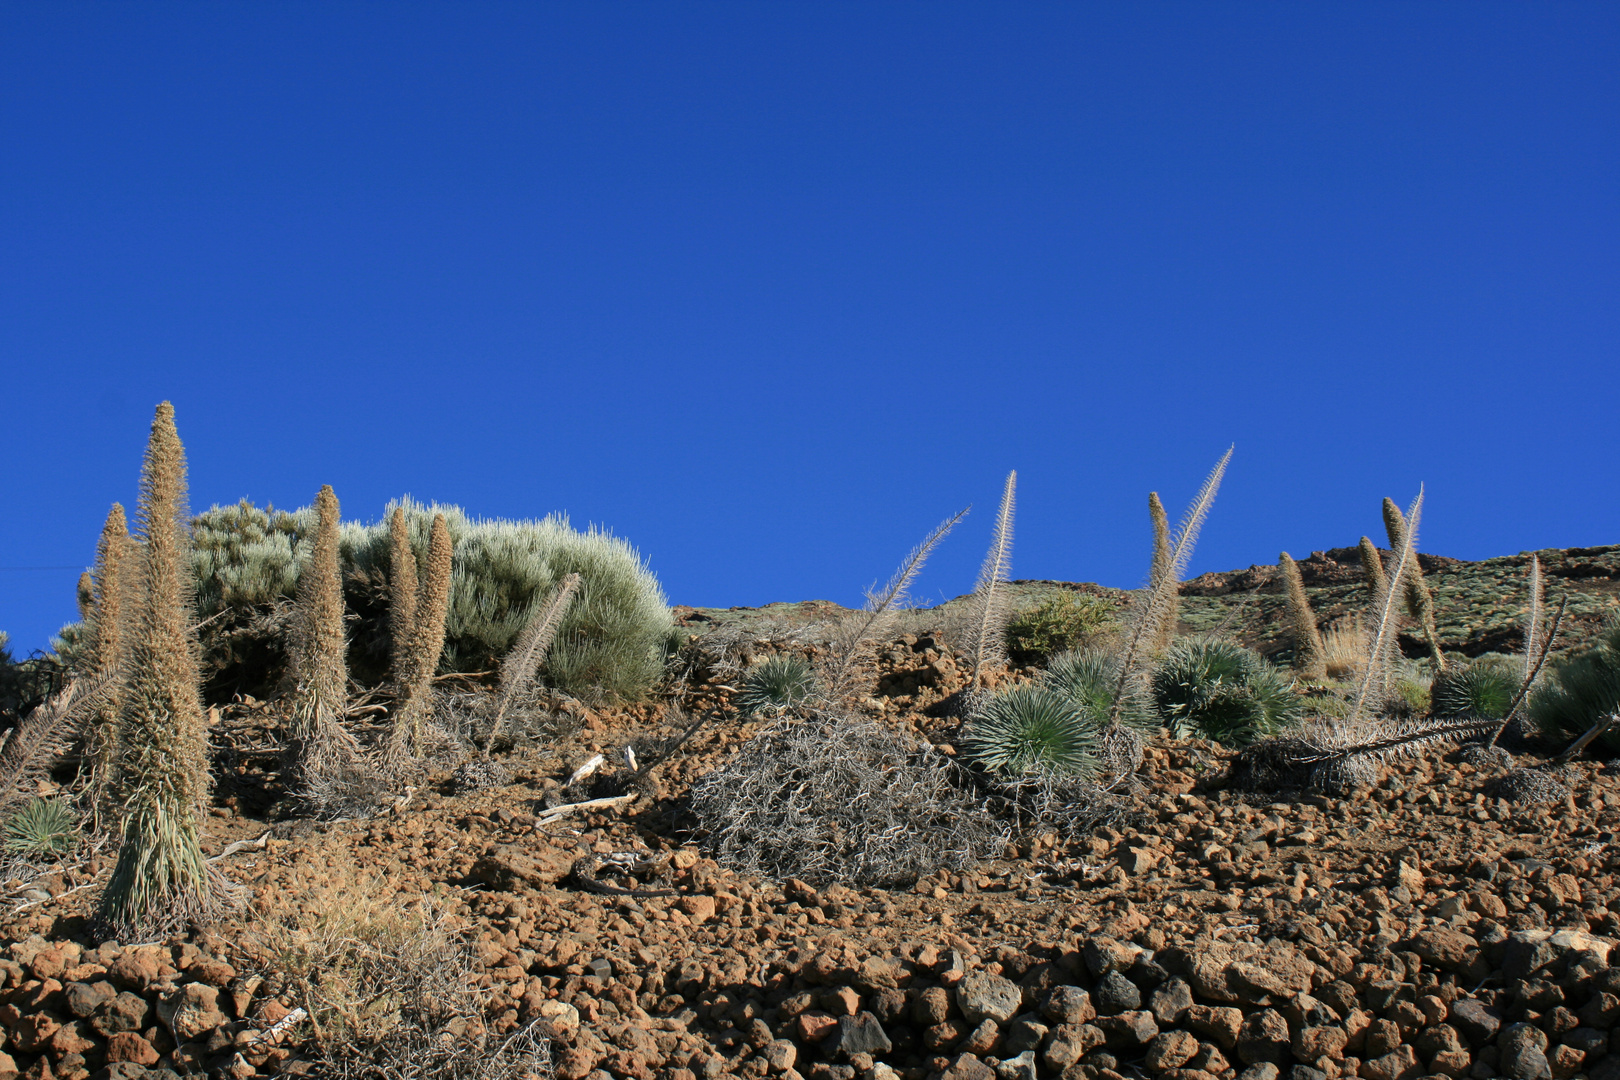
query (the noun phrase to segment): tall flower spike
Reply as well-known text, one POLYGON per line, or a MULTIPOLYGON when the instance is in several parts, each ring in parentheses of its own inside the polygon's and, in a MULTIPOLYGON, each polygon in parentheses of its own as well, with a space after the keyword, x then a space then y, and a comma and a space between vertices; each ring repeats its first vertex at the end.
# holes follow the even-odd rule
POLYGON ((119 778, 121 770, 120 722, 128 649, 127 622, 135 568, 130 564, 133 553, 123 506, 115 502, 107 517, 97 548, 89 623, 95 676, 106 681, 104 691, 86 716, 85 739, 90 775, 89 783, 91 814, 98 826, 116 818, 116 805, 121 799, 119 778))
POLYGON ((1375 601, 1387 588, 1386 576, 1380 553, 1368 536, 1362 536, 1358 546, 1358 552, 1364 576, 1371 594, 1375 601))
POLYGON ((989 547, 970 604, 967 650, 974 664, 969 687, 976 690, 985 669, 1000 664, 1005 658, 1007 611, 1007 586, 1010 581, 1010 560, 1012 544, 1016 470, 1008 473, 989 547))
MULTIPOLYGON (((1166 511, 1157 492, 1149 492, 1149 509, 1154 539, 1152 563, 1150 569, 1149 590, 1157 590, 1169 571, 1173 557, 1171 533, 1166 511)), ((1153 644, 1153 652, 1159 654, 1168 649, 1174 637, 1179 619, 1179 604, 1172 601, 1156 629, 1156 634, 1153 644)))
POLYGON ((411 541, 410 528, 403 507, 396 506, 390 517, 390 565, 389 588, 390 606, 389 617, 394 678, 402 693, 407 680, 411 637, 414 632, 418 585, 416 559, 411 541))
POLYGON ((340 513, 338 501, 330 485, 322 487, 316 499, 318 522, 308 558, 299 579, 292 664, 295 686, 291 713, 297 772, 305 779, 343 769, 358 751, 358 744, 340 723, 348 708, 347 642, 344 621, 345 609, 339 560, 340 513))
POLYGON ((1409 566, 1416 561, 1415 546, 1423 499, 1422 486, 1404 518, 1399 542, 1394 553, 1394 563, 1385 580, 1383 590, 1374 604, 1378 620, 1376 632, 1371 640, 1364 672, 1353 709, 1345 724, 1352 731, 1370 706, 1388 692, 1397 644, 1399 625, 1398 597, 1409 566))
POLYGON ((935 528, 918 546, 910 551, 884 589, 870 591, 864 608, 838 630, 832 644, 832 656, 825 670, 824 684, 832 696, 837 697, 849 694, 853 669, 865 643, 874 638, 894 619, 896 610, 904 603, 908 589, 932 551, 968 512, 970 508, 964 508, 935 528))
POLYGON ((1301 679, 1320 681, 1326 678, 1326 652, 1315 616, 1309 604, 1300 572, 1296 563, 1286 551, 1279 556, 1279 567, 1284 580, 1288 614, 1295 646, 1294 669, 1301 679))
POLYGON ((121 740, 125 779, 123 840, 98 912, 102 925, 122 940, 142 940, 214 914, 219 900, 199 843, 199 818, 211 792, 206 732, 199 690, 198 647, 192 610, 185 458, 175 425, 173 407, 167 401, 157 408, 143 471, 137 518, 143 541, 143 591, 134 618, 130 643, 130 678, 121 714, 121 740))
POLYGON ((414 623, 410 636, 402 684, 403 703, 396 713, 390 748, 393 757, 419 755, 424 744, 427 717, 431 709, 431 686, 444 645, 449 593, 453 572, 453 547, 446 520, 442 514, 435 514, 431 528, 427 561, 419 580, 414 623))
MULTIPOLYGON (((1431 651, 1438 671, 1446 671, 1447 664, 1440 646, 1432 596, 1425 582, 1421 567, 1414 556, 1407 566, 1403 583, 1408 614, 1418 622, 1431 651)), ((1393 500, 1386 497, 1383 506, 1383 515, 1392 550, 1399 546, 1401 534, 1406 530, 1406 520, 1393 500)))
POLYGON ((1159 582, 1150 584, 1145 596, 1134 603, 1128 618, 1130 631, 1114 694, 1115 704, 1110 717, 1110 726, 1118 723, 1123 705, 1127 681, 1141 678, 1153 644, 1178 605, 1180 577, 1190 561, 1199 531, 1211 507, 1235 448, 1230 446, 1209 474, 1190 505, 1175 536, 1168 564, 1159 582))

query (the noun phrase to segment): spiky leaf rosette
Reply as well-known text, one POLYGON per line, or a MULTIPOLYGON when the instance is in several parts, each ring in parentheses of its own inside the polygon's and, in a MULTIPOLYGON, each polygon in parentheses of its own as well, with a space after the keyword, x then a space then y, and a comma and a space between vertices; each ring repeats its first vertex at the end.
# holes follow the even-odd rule
POLYGON ((1437 717, 1473 717, 1499 719, 1505 717, 1519 688, 1522 677, 1511 664, 1498 657, 1478 657, 1465 667, 1455 666, 1434 676, 1430 691, 1432 714, 1437 717))
POLYGON ((1158 721, 1150 701, 1131 682, 1125 685, 1121 700, 1119 673, 1121 660, 1117 654, 1099 649, 1083 649, 1060 654, 1052 659, 1041 676, 1041 683, 1066 697, 1080 707, 1098 734, 1112 721, 1144 733, 1150 733, 1158 728, 1158 721))
POLYGON ((98 914, 103 925, 119 938, 135 941, 213 914, 217 899, 199 843, 199 816, 209 797, 210 779, 204 716, 200 700, 197 649, 192 611, 184 452, 175 427, 172 407, 167 401, 157 408, 142 477, 137 517, 143 541, 142 592, 130 640, 130 676, 120 720, 125 776, 123 841, 98 914))
POLYGON ((964 754, 989 771, 1013 775, 1036 770, 1084 776, 1095 773, 1097 738, 1095 724, 1073 700, 1045 685, 1037 683, 1013 686, 984 697, 968 724, 963 742, 964 754))
MULTIPOLYGON (((1530 721, 1550 739, 1561 743, 1580 736, 1606 716, 1620 709, 1620 616, 1611 615, 1599 636, 1581 650, 1564 658, 1540 678, 1528 701, 1527 711, 1530 721)), ((1612 724, 1600 737, 1600 741, 1612 751, 1620 750, 1620 728, 1612 724)))
POLYGON ((1230 746, 1243 746, 1276 733, 1300 716, 1303 704, 1287 679, 1257 653, 1224 639, 1194 639, 1178 642, 1153 674, 1152 689, 1155 704, 1165 724, 1182 737, 1194 736, 1216 740, 1230 746))
POLYGON ((770 656, 748 670, 744 678, 735 702, 739 710, 747 715, 762 716, 778 715, 809 699, 815 686, 814 670, 808 661, 798 655, 784 653, 770 656))
POLYGON ((8 851, 27 856, 55 857, 70 853, 77 847, 79 840, 75 815, 69 806, 56 799, 36 798, 29 801, 8 820, 5 827, 5 846, 8 851))

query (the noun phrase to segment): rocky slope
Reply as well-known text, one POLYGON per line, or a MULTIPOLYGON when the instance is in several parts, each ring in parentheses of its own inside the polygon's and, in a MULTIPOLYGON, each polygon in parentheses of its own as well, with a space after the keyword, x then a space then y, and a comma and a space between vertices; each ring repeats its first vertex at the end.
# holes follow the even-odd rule
MULTIPOLYGON (((977 867, 886 890, 738 876, 709 859, 684 800, 692 781, 729 758, 761 725, 726 711, 738 665, 775 648, 814 649, 829 605, 780 605, 756 611, 680 611, 691 635, 678 703, 595 710, 565 702, 571 733, 512 758, 501 786, 464 792, 447 764, 375 818, 327 823, 265 820, 278 795, 273 711, 249 701, 225 709, 215 729, 218 784, 208 849, 256 839, 216 864, 253 891, 243 916, 179 940, 119 944, 94 941, 85 920, 111 859, 106 851, 14 881, 0 924, 0 1078, 327 1075, 310 1024, 277 1024, 311 999, 286 970, 285 926, 319 924, 355 910, 432 909, 472 945, 479 1016, 458 1033, 544 1031, 563 1080, 710 1080, 723 1074, 787 1080, 1077 1080, 1081 1077, 1263 1078, 1473 1076, 1620 1077, 1609 1034, 1620 1016, 1620 967, 1609 964, 1620 930, 1620 778, 1609 765, 1580 759, 1532 794, 1443 750, 1383 768, 1376 783, 1345 798, 1231 791, 1221 782, 1228 751, 1208 743, 1154 740, 1117 826, 1075 837, 1036 829, 977 867), (666 745, 706 710, 715 714, 619 803, 557 816, 546 807, 580 798, 560 785, 586 759, 666 745), (585 856, 630 851, 668 856, 662 896, 600 895, 569 872, 585 856)), ((963 685, 963 668, 949 646, 950 611, 920 611, 876 653, 863 709, 950 752, 955 723, 937 706, 963 685)), ((1442 635, 1459 651, 1509 640, 1522 562, 1426 565, 1440 598, 1442 635)), ((1188 628, 1235 616, 1252 639, 1265 644, 1277 596, 1265 567, 1189 582, 1183 613, 1188 628)), ((1620 548, 1562 554, 1579 629, 1613 603, 1620 548)), ((1355 608, 1358 585, 1335 552, 1303 562, 1319 612, 1355 608)), ((1070 585, 1023 583, 1025 603, 1070 585)))

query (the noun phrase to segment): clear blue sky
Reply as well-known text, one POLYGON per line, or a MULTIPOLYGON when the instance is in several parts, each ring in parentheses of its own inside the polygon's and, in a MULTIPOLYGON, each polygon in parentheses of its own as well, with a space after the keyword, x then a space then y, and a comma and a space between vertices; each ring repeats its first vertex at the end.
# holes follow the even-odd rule
MULTIPOLYGON (((1157 488, 1176 513, 1229 442, 1238 448, 1192 572, 1273 561, 1379 534, 1379 499, 1428 489, 1423 549, 1463 557, 1620 541, 1616 438, 1620 382, 1620 5, 1386 4, 9 3, 0 10, 0 372, 6 401, 0 567, 84 566, 110 503, 131 504, 153 405, 172 398, 190 457, 193 507, 243 498, 297 507, 331 482, 348 517, 370 520, 402 492, 491 516, 569 515, 608 526, 640 547, 676 604, 727 605, 819 598, 852 603, 938 521, 969 502, 976 508, 932 562, 917 592, 936 599, 971 588, 1007 469, 1021 472, 1014 575, 1138 584, 1149 562, 1145 493, 1157 488)), ((75 570, 0 570, 0 624, 24 653, 73 616, 75 570)))

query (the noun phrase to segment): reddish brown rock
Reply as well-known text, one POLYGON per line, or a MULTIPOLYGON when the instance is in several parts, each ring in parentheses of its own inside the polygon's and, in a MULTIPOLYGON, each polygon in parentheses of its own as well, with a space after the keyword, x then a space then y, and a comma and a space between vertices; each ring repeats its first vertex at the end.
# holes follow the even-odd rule
POLYGON ((1186 1011, 1184 1021, 1193 1031, 1206 1035, 1225 1051, 1232 1051, 1236 1046, 1239 1033, 1244 1017, 1242 1011, 1233 1007, 1215 1007, 1204 1005, 1194 1005, 1186 1011))
POLYGON ((22 1017, 11 1028, 12 1039, 16 1047, 24 1053, 40 1053, 46 1049, 50 1039, 62 1025, 61 1018, 46 1012, 42 1012, 22 1017))
POLYGON ((1198 1041, 1192 1034, 1184 1031, 1173 1031, 1158 1034, 1149 1043, 1144 1061, 1151 1070, 1177 1069, 1192 1059, 1198 1053, 1198 1041))
POLYGON ((1395 1050, 1377 1058, 1362 1062, 1359 1075, 1365 1080, 1415 1080, 1422 1072, 1421 1063, 1414 1049, 1408 1045, 1402 1045, 1395 1050))
POLYGON ((159 1060, 159 1054, 145 1038, 134 1032, 117 1032, 108 1038, 106 1048, 106 1059, 109 1063, 128 1062, 145 1066, 153 1065, 159 1060))
POLYGON ((1261 1063, 1280 1064, 1286 1060, 1290 1047, 1290 1035, 1286 1020, 1276 1009, 1258 1009, 1245 1017, 1237 1036, 1236 1047, 1237 1055, 1244 1063, 1253 1065, 1261 1063))

